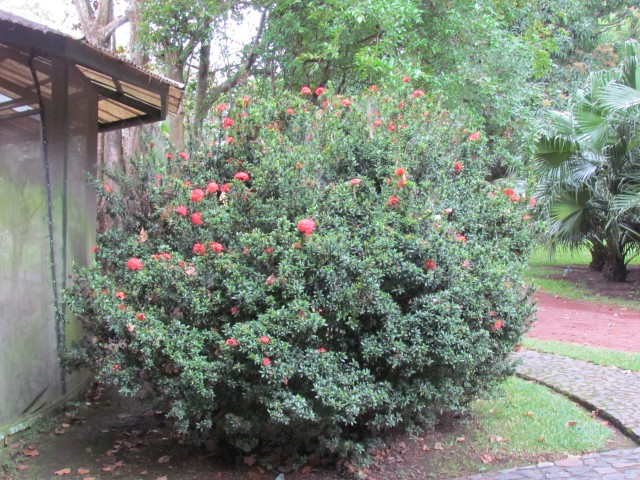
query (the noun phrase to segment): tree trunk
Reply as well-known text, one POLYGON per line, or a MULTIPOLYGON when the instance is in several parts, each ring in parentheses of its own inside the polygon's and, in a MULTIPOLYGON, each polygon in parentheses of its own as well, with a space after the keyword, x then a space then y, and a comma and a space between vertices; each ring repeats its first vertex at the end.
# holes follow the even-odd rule
POLYGON ((607 256, 607 252, 605 246, 600 243, 595 243, 590 249, 591 257, 591 261, 588 267, 590 271, 602 272, 606 262, 607 256))
MULTIPOLYGON (((182 151, 184 148, 184 120, 185 114, 181 105, 179 112, 175 115, 169 116, 170 140, 171 143, 176 152, 182 151)), ((179 82, 183 82, 184 65, 181 65, 176 58, 172 59, 168 59, 167 76, 170 79, 179 82)))
POLYGON ((609 254, 606 261, 602 271, 603 278, 607 281, 614 282, 625 282, 628 274, 628 272, 624 258, 621 257, 615 254, 609 254))

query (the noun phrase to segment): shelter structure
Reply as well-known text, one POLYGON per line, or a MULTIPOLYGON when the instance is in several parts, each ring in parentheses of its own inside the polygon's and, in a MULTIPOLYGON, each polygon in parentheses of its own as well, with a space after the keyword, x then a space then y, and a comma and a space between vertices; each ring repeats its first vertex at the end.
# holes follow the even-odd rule
POLYGON ((96 176, 97 133, 161 120, 179 110, 183 86, 138 67, 106 51, 52 29, 0 10, 0 440, 27 424, 35 415, 76 391, 84 383, 79 376, 69 376, 61 369, 58 354, 62 347, 82 333, 65 309, 61 296, 73 263, 85 265, 92 261, 96 227, 96 196, 86 179, 87 175, 96 176))

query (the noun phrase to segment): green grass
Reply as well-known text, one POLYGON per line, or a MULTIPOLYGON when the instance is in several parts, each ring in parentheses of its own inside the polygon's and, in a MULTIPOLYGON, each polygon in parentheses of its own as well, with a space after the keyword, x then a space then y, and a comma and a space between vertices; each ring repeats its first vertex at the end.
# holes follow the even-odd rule
MULTIPOLYGON (((550 258, 548 248, 540 247, 533 251, 529 260, 529 267, 526 273, 528 282, 546 292, 554 295, 558 295, 565 298, 610 304, 622 307, 638 309, 638 301, 596 295, 582 284, 572 282, 555 278, 548 278, 552 275, 556 276, 562 273, 562 269, 571 265, 588 265, 592 258, 586 249, 571 251, 559 248, 554 256, 550 258)), ((629 265, 637 265, 640 260, 637 256, 629 265)))
POLYGON ((606 349, 586 347, 581 345, 549 340, 542 340, 530 338, 524 338, 523 345, 528 348, 544 352, 554 353, 568 357, 588 361, 595 364, 607 366, 613 366, 621 369, 635 371, 640 371, 640 354, 624 352, 606 349))
POLYGON ((527 454, 573 454, 600 450, 607 447, 607 440, 613 436, 612 432, 593 419, 588 412, 561 395, 555 393, 540 385, 513 377, 508 380, 488 398, 474 402, 471 414, 480 418, 486 444, 491 450, 517 456, 527 454), (503 441, 495 441, 495 437, 502 437, 503 441), (490 442, 493 435, 494 441, 490 442))

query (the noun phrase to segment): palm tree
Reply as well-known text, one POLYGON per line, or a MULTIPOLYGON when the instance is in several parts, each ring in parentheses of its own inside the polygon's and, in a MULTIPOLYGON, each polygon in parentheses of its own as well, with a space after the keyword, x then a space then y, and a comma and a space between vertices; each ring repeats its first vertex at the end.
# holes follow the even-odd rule
POLYGON ((640 192, 640 135, 638 111, 640 104, 640 78, 639 57, 640 47, 635 41, 625 44, 624 59, 617 69, 591 73, 585 89, 575 92, 571 112, 550 111, 547 131, 539 138, 536 151, 537 164, 536 169, 540 183, 536 195, 550 222, 549 237, 552 248, 559 245, 575 248, 586 246, 592 253, 592 269, 602 267, 603 277, 609 281, 624 281, 628 273, 626 266, 633 252, 637 250, 640 236, 639 205, 632 202, 624 204, 622 200, 640 192))

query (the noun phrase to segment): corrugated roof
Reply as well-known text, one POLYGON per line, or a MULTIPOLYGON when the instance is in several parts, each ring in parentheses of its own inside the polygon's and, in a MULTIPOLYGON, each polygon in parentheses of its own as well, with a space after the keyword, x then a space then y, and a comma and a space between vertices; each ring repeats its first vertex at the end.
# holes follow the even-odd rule
MULTIPOLYGON (((107 50, 93 46, 81 39, 76 39, 64 33, 5 11, 0 10, 0 93, 12 99, 16 105, 0 102, 0 119, 5 115, 19 116, 19 108, 26 110, 38 106, 31 73, 24 59, 33 55, 37 66, 44 67, 37 70, 47 79, 46 65, 53 55, 61 57, 76 67, 93 86, 99 95, 98 115, 99 129, 105 131, 142 123, 152 122, 164 119, 168 113, 177 114, 184 90, 183 85, 135 65, 107 50)), ((44 95, 48 95, 46 82, 42 89, 44 95)))

